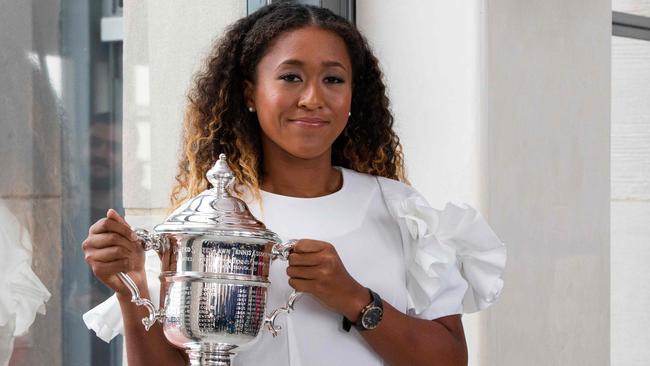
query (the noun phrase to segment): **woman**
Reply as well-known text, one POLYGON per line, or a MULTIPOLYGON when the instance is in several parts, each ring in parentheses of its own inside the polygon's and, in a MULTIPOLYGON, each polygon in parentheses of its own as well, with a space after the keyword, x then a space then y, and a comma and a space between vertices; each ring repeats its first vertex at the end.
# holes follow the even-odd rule
MULTIPOLYGON (((286 268, 273 264, 270 275, 269 308, 280 306, 292 288, 310 295, 301 297, 294 312, 285 319, 283 338, 271 339, 266 333, 253 347, 237 354, 237 364, 305 365, 334 364, 375 365, 386 363, 396 365, 466 365, 467 353, 460 313, 464 310, 478 310, 495 301, 502 286, 500 278, 506 250, 475 209, 449 204, 442 212, 430 208, 419 194, 406 184, 400 142, 392 128, 393 121, 377 61, 363 37, 350 23, 324 9, 287 3, 269 5, 234 24, 218 44, 190 94, 184 137, 184 150, 172 199, 174 207, 208 187, 204 175, 221 153, 225 153, 236 176, 238 194, 252 198, 249 205, 252 213, 283 238, 300 238, 286 268)), ((129 292, 114 275, 119 271, 128 271, 142 289, 148 288, 143 255, 129 226, 116 212, 110 210, 106 218, 95 223, 83 245, 87 261, 98 278, 116 291, 124 323, 129 365, 165 364, 180 365, 186 362, 183 353, 167 344, 159 325, 146 334, 140 322, 145 312, 131 304, 129 292)))

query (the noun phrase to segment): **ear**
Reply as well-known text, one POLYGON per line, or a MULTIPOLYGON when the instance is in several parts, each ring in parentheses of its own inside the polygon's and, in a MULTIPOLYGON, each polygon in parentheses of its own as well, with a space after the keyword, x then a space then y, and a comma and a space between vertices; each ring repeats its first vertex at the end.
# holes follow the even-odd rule
POLYGON ((244 95, 246 106, 246 108, 251 107, 255 108, 254 91, 254 84, 250 81, 245 79, 244 84, 244 95))

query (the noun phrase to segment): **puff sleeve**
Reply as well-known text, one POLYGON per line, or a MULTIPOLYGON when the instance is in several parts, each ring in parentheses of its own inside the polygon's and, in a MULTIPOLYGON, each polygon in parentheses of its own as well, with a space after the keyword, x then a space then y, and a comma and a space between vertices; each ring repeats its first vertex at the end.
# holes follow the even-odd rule
POLYGON ((408 296, 408 313, 417 317, 431 319, 454 314, 475 312, 487 308, 498 299, 503 287, 502 273, 506 262, 506 248, 479 212, 467 204, 447 203, 443 210, 439 210, 431 207, 421 195, 411 188, 406 186, 396 189, 383 180, 382 191, 390 212, 398 223, 401 232, 406 272, 406 284, 408 296))

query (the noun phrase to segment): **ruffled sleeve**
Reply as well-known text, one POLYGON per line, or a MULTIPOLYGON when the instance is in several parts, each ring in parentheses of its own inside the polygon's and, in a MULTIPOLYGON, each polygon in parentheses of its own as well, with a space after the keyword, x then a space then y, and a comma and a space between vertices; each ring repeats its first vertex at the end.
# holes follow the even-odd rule
POLYGON ((13 319, 15 325, 13 336, 18 336, 26 333, 35 319, 37 313, 45 314, 45 304, 49 299, 51 294, 33 271, 31 267, 32 261, 32 248, 31 239, 28 233, 0 201, 0 221, 5 226, 0 229, 0 248, 4 256, 0 270, 0 326, 4 325, 13 319))
MULTIPOLYGON (((119 303, 115 294, 106 300, 82 315, 83 320, 88 328, 94 331, 99 338, 106 342, 110 342, 113 338, 119 334, 124 334, 124 330, 121 311, 119 303)), ((149 293, 153 304, 158 305, 160 296, 160 285, 159 276, 161 263, 156 251, 147 251, 145 259, 145 268, 149 293)))
POLYGON ((12 312, 15 317, 15 325, 14 336, 18 336, 26 333, 31 325, 34 321, 37 313, 45 315, 45 304, 49 299, 51 294, 32 270, 29 263, 23 262, 18 266, 17 271, 12 274, 8 279, 8 290, 10 307, 1 306, 7 310, 10 315, 12 312))
POLYGON ((447 203, 443 210, 432 208, 421 195, 411 188, 401 187, 397 190, 393 184, 383 180, 382 191, 390 212, 397 221, 401 230, 405 259, 408 300, 408 312, 412 315, 423 318, 432 319, 453 314, 475 312, 486 308, 497 301, 503 287, 502 275, 506 261, 506 248, 479 212, 467 204, 459 204, 447 203))

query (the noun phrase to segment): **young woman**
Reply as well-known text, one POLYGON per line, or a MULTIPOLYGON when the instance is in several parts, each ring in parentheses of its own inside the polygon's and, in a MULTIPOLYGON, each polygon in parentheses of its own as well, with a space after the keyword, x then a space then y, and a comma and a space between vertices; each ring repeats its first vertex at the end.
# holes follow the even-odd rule
MULTIPOLYGON (((278 262, 271 267, 268 309, 282 305, 293 288, 305 293, 285 322, 281 336, 275 339, 264 333, 253 347, 240 352, 235 360, 240 365, 466 365, 467 353, 460 313, 484 308, 496 300, 503 284, 500 277, 505 260, 505 248, 476 210, 468 206, 447 205, 442 212, 434 209, 406 183, 400 142, 392 128, 393 121, 379 67, 365 40, 352 24, 324 9, 287 3, 269 5, 235 23, 216 46, 190 94, 179 171, 171 202, 175 207, 209 187, 204 174, 224 152, 237 179, 237 193, 253 198, 249 204, 252 213, 283 238, 300 238, 285 268, 278 262)), ((159 325, 145 332, 140 321, 145 311, 130 304, 130 294, 117 278, 115 273, 127 270, 142 290, 147 289, 144 255, 127 223, 111 209, 106 218, 94 224, 82 248, 95 275, 117 293, 115 303, 119 303, 130 366, 157 364, 181 365, 186 361, 183 352, 168 345, 159 325)), ((111 304, 102 304, 100 310, 91 311, 93 327, 98 333, 115 334, 121 317, 109 318, 111 304)))

